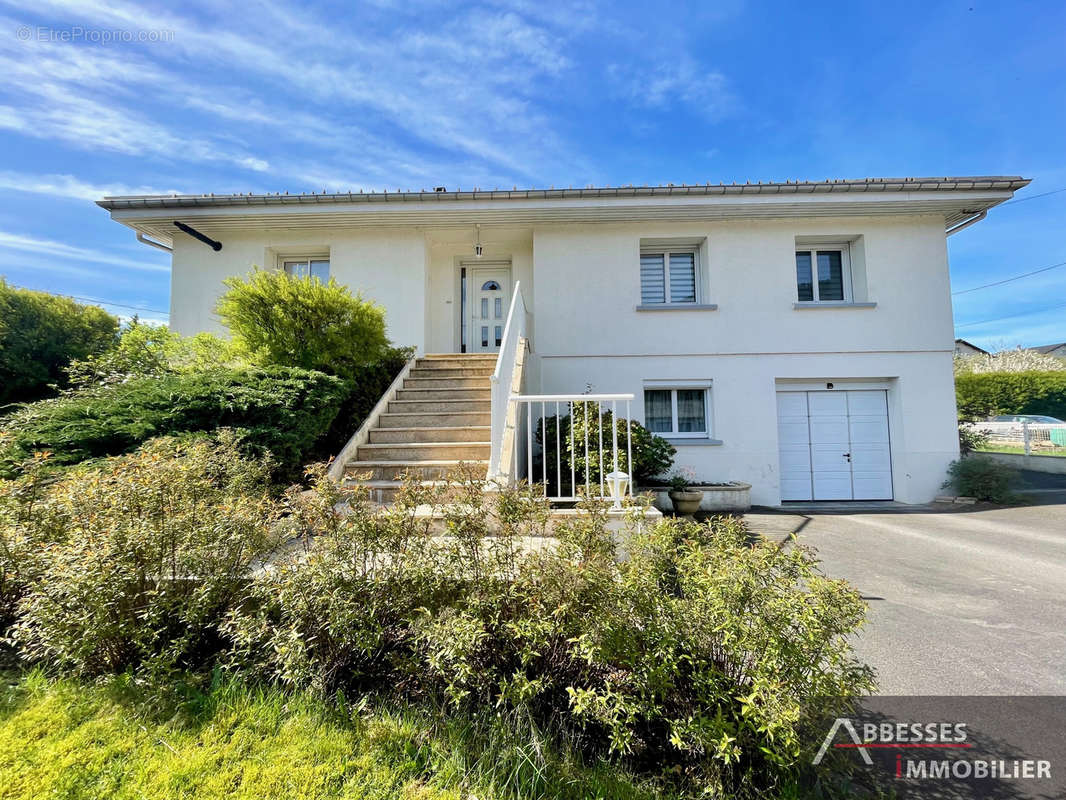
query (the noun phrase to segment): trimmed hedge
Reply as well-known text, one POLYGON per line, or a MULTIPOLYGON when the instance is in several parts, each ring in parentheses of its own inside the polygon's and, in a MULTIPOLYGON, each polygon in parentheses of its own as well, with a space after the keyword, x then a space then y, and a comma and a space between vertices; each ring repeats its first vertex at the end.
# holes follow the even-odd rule
POLYGON ((217 368, 190 374, 133 379, 125 383, 87 389, 27 405, 0 421, 0 432, 6 437, 0 450, 0 473, 13 474, 17 464, 36 451, 51 451, 50 463, 61 466, 130 451, 146 440, 158 436, 214 430, 221 427, 239 429, 252 449, 270 450, 282 470, 295 469, 330 427, 351 392, 350 385, 341 379, 318 372, 282 367, 258 368, 217 368))
POLYGON ((956 390, 959 418, 974 420, 1002 414, 1041 414, 1066 419, 1066 371, 1030 371, 1013 373, 1001 372, 957 375, 956 380, 956 390))

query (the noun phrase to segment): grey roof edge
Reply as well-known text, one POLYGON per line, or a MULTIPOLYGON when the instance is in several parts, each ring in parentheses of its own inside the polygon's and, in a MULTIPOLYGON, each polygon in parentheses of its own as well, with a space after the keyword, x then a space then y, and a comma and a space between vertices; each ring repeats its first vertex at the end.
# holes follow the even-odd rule
POLYGON ((110 211, 127 209, 299 205, 322 203, 349 203, 493 200, 547 200, 585 198, 604 198, 722 196, 762 194, 791 195, 840 193, 891 192, 1017 191, 1032 182, 1020 176, 963 176, 952 177, 871 178, 856 180, 797 181, 718 184, 688 184, 653 186, 642 186, 493 190, 362 192, 291 194, 237 194, 110 196, 97 201, 97 205, 110 211))

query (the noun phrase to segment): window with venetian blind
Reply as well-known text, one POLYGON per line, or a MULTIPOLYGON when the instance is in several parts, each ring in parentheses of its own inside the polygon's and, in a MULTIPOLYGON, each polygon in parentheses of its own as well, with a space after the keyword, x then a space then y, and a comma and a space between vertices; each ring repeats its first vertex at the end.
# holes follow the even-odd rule
POLYGON ((673 249, 643 249, 640 259, 641 285, 641 303, 645 305, 666 304, 696 304, 698 300, 698 262, 697 253, 694 248, 673 249))

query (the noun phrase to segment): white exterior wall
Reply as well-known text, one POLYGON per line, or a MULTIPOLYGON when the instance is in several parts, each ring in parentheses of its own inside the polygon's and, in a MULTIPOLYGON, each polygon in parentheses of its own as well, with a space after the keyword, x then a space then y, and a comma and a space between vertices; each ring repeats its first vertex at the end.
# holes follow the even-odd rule
POLYGON ((804 379, 816 384, 875 378, 888 388, 895 500, 912 503, 930 501, 937 493, 949 462, 958 456, 952 363, 953 337, 945 237, 942 217, 792 221, 728 222, 635 226, 538 226, 533 237, 538 291, 532 308, 538 332, 533 345, 543 393, 581 393, 591 384, 594 392, 636 394, 634 416, 643 420, 643 382, 650 380, 712 380, 712 435, 721 445, 677 443, 676 465, 693 467, 701 481, 750 481, 753 503, 772 505, 780 503, 775 393, 777 380, 804 379), (641 239, 702 239, 703 302, 720 306, 716 311, 636 311, 640 296, 638 256, 641 239), (856 300, 876 302, 876 308, 795 310, 796 284, 794 250, 797 236, 855 240, 856 300))
POLYGON ((246 274, 254 266, 276 268, 279 257, 329 254, 331 275, 339 282, 385 306, 389 338, 397 344, 415 346, 421 351, 425 348, 427 326, 425 308, 427 284, 427 259, 424 235, 414 227, 393 229, 323 230, 229 231, 219 236, 224 248, 218 252, 188 236, 175 236, 171 288, 171 328, 184 336, 202 331, 225 332, 214 312, 215 303, 225 290, 222 281, 227 277, 246 274))

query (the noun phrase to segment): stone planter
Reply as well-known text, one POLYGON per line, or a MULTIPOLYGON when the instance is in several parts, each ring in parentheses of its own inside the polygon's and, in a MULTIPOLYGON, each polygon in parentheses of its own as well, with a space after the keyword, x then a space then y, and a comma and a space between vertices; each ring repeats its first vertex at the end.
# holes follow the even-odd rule
POLYGON ((699 510, 704 493, 700 490, 690 488, 683 490, 670 490, 668 494, 676 513, 686 516, 690 516, 699 510))
MULTIPOLYGON (((703 493, 698 509, 701 511, 714 512, 741 512, 749 510, 751 506, 750 493, 751 485, 743 482, 731 482, 726 484, 704 485, 697 485, 689 488, 703 493)), ((670 511, 672 507, 669 487, 645 487, 645 491, 653 493, 655 507, 662 511, 670 511)))

